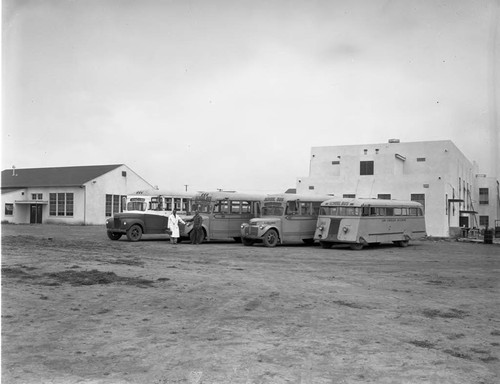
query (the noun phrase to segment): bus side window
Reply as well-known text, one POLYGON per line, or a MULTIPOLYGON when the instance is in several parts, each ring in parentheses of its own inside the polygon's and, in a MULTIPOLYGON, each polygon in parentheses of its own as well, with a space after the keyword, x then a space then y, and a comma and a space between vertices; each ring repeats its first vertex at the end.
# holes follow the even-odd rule
POLYGON ((288 215, 294 215, 298 214, 298 212, 297 205, 295 201, 290 201, 287 203, 286 210, 285 214, 288 215))
POLYGON ((310 216, 312 215, 311 208, 311 203, 309 202, 301 202, 300 205, 300 214, 306 216, 310 216))
POLYGON ((240 201, 231 201, 230 203, 231 209, 231 213, 237 214, 241 214, 242 212, 241 213, 240 201))
POLYGON ((400 208, 394 208, 394 215, 397 216, 401 216, 402 212, 402 209, 400 208))
POLYGON ((370 214, 370 207, 362 207, 362 216, 369 216, 370 214))
POLYGON ((170 198, 166 198, 165 201, 165 209, 169 211, 173 210, 172 209, 172 199, 170 198))
POLYGON ((394 214, 394 209, 392 208, 386 208, 386 215, 389 216, 393 216, 394 214))
POLYGON ((313 202, 312 205, 312 213, 314 216, 318 216, 321 203, 319 202, 313 202))
POLYGON ((242 201, 241 204, 241 213, 251 213, 251 203, 247 201, 242 201))
POLYGON ((376 209, 375 207, 371 207, 370 210, 370 216, 376 216, 376 209))

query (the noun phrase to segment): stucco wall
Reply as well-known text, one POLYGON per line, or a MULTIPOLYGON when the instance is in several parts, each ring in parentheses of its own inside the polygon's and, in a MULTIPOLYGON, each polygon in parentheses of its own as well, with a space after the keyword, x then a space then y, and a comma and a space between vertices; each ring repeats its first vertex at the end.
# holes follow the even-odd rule
POLYGON ((378 194, 391 194, 391 199, 410 200, 411 194, 425 194, 425 215, 428 234, 434 236, 449 236, 449 226, 459 227, 459 210, 470 210, 469 198, 463 188, 474 194, 477 165, 469 161, 451 141, 433 141, 431 142, 392 143, 344 146, 315 147, 311 148, 310 172, 309 176, 298 178, 296 183, 297 193, 313 192, 320 194, 332 194, 339 196, 346 194, 354 194, 358 197, 376 198, 378 194), (360 175, 360 161, 374 161, 374 175, 360 175), (451 199, 453 195, 457 199, 464 199, 465 203, 454 203, 447 209, 447 198, 451 199), (341 164, 332 164, 337 161, 341 164))

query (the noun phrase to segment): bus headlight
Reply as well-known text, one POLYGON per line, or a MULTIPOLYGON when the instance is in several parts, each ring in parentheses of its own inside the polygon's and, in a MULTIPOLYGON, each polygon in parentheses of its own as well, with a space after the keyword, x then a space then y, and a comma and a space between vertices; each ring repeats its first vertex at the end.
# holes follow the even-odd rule
POLYGON ((319 231, 323 231, 324 230, 324 226, 322 225, 317 228, 319 231))
POLYGON ((345 226, 342 228, 342 229, 344 233, 347 233, 349 230, 349 228, 345 226))

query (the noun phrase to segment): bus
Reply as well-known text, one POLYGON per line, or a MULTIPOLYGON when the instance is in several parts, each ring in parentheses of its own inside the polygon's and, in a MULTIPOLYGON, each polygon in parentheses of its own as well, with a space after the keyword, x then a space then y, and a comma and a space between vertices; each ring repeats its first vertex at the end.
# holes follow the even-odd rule
POLYGON ((187 215, 191 213, 192 199, 195 193, 155 190, 149 190, 145 191, 139 191, 131 195, 126 196, 122 202, 123 212, 115 213, 112 218, 106 219, 107 236, 112 240, 119 240, 124 234, 129 241, 139 241, 143 234, 165 234, 168 222, 168 217, 175 208, 180 215, 187 215))
MULTIPOLYGON (((247 222, 251 219, 260 215, 260 206, 265 194, 256 194, 221 191, 215 191, 213 192, 199 192, 193 198, 193 202, 192 211, 198 210, 203 219, 202 227, 204 232, 203 236, 203 240, 220 240, 233 239, 239 243, 241 240, 240 228, 242 223, 247 222)), ((181 233, 182 238, 190 235, 192 228, 192 222, 188 222, 181 233)), ((185 218, 190 220, 193 216, 185 218)))
POLYGON ((313 244, 317 220, 320 206, 322 202, 332 197, 330 196, 306 195, 286 194, 279 194, 267 195, 264 199, 260 217, 252 219, 247 223, 243 223, 241 227, 241 234, 243 245, 250 246, 257 242, 262 243, 268 247, 273 247, 279 244, 298 242, 303 242, 307 244, 313 244))
POLYGON ((315 233, 314 238, 319 241, 323 248, 330 248, 337 243, 349 244, 352 249, 359 250, 369 244, 377 244, 383 242, 392 242, 399 246, 404 247, 408 246, 409 240, 422 238, 426 236, 426 231, 423 207, 419 202, 362 198, 332 198, 322 203, 315 233))

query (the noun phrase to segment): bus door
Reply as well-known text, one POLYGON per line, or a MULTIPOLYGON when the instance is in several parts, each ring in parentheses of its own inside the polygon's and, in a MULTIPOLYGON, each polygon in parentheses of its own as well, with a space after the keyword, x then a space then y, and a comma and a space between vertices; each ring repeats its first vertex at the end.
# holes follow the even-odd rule
POLYGON ((300 207, 299 202, 295 200, 290 201, 286 202, 284 219, 282 222, 282 229, 281 227, 282 235, 282 241, 299 240, 298 236, 301 232, 301 226, 303 225, 302 218, 300 215, 300 207))
POLYGON ((209 228, 211 238, 229 238, 229 219, 230 207, 228 198, 222 200, 218 200, 214 202, 213 209, 210 219, 209 228))
POLYGON ((299 208, 299 218, 300 216, 299 225, 299 229, 302 239, 306 239, 313 238, 316 227, 317 219, 317 211, 316 207, 313 207, 313 203, 309 201, 305 202, 298 202, 299 208))

